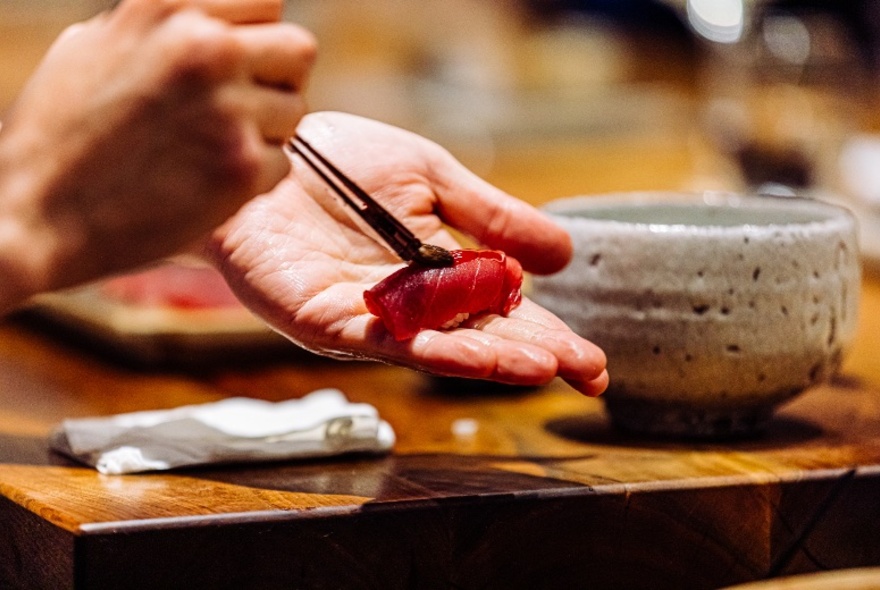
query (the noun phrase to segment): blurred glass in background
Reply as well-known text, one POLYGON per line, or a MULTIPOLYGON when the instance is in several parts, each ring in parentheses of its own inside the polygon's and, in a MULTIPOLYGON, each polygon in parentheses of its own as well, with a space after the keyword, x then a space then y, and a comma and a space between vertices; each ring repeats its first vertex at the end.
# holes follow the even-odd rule
POLYGON ((877 94, 880 65, 880 3, 869 0, 685 0, 685 15, 704 47, 697 87, 702 123, 711 153, 718 155, 711 170, 716 183, 735 189, 773 194, 806 196, 832 201, 849 207, 857 216, 862 259, 872 267, 880 267, 880 115, 877 94))
POLYGON ((839 156, 847 139, 867 128, 873 100, 876 53, 870 21, 870 3, 849 1, 787 0, 747 3, 736 0, 687 0, 687 17, 706 45, 700 88, 704 101, 705 126, 713 143, 736 163, 742 185, 755 191, 792 193, 839 189, 839 156))

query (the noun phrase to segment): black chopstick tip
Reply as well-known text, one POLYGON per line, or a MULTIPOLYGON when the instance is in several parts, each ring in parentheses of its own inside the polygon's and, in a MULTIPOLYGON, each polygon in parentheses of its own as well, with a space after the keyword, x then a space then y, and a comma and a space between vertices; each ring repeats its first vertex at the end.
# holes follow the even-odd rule
POLYGON ((438 268, 449 267, 453 265, 454 259, 451 253, 447 250, 438 246, 427 244, 421 244, 412 261, 426 267, 438 268))

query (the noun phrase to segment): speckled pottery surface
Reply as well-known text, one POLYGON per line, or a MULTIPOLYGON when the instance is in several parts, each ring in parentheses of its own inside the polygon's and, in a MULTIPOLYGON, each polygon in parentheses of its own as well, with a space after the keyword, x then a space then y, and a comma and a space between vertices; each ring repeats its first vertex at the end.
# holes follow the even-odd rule
POLYGON ((718 194, 634 193, 561 199, 544 207, 571 234, 576 256, 565 270, 549 277, 533 277, 530 296, 565 320, 575 331, 600 345, 608 356, 611 386, 603 397, 611 420, 621 428, 642 433, 713 438, 751 434, 763 429, 777 406, 835 372, 855 334, 860 280, 855 221, 846 209, 814 200, 718 194))

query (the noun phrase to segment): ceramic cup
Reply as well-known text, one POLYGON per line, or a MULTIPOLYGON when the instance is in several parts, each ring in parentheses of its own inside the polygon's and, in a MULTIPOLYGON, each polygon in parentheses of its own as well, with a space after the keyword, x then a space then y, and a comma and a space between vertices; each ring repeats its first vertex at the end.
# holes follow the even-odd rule
POLYGON ((650 434, 716 438, 754 433, 763 429, 776 406, 833 374, 855 334, 860 283, 860 269, 854 218, 846 209, 815 200, 721 194, 640 193, 568 198, 549 203, 544 209, 571 233, 575 249, 574 259, 562 272, 546 277, 533 277, 530 296, 559 316, 576 332, 598 344, 607 353, 611 384, 603 398, 613 423, 623 429, 650 434))

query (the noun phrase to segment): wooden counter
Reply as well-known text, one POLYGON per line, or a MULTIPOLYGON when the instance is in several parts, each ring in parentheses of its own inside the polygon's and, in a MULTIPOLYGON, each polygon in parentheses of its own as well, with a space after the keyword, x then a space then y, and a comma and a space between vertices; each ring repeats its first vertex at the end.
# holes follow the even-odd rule
POLYGON ((778 575, 880 563, 880 375, 874 350, 880 311, 880 283, 869 277, 864 290, 862 332, 842 375, 834 383, 815 388, 782 409, 764 438, 727 444, 661 443, 627 437, 610 429, 599 401, 581 397, 559 382, 542 389, 521 390, 440 380, 397 368, 292 355, 291 360, 263 366, 235 367, 184 374, 130 370, 11 321, 0 329, 0 587, 74 588, 712 588, 778 575), (209 401, 235 394, 280 401, 324 386, 340 387, 352 400, 373 403, 400 437, 392 455, 188 470, 168 474, 104 476, 50 453, 45 438, 51 427, 64 417, 99 415, 209 401), (474 419, 479 427, 473 436, 454 436, 452 426, 457 419, 474 419))

